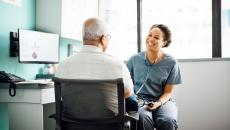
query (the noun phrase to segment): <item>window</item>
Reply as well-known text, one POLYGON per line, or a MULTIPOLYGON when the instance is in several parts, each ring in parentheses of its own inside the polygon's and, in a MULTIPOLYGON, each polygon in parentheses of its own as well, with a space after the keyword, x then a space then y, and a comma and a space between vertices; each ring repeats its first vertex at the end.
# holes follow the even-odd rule
POLYGON ((82 41, 82 25, 85 20, 91 17, 98 17, 98 0, 62 0, 62 6, 61 31, 61 36, 67 38, 78 40, 82 41))
POLYGON ((230 39, 228 35, 230 32, 230 2, 226 0, 218 1, 220 0, 151 0, 95 0, 92 4, 92 0, 87 0, 83 2, 72 0, 65 0, 63 4, 62 21, 62 37, 81 39, 81 27, 83 20, 89 17, 96 17, 98 16, 104 20, 108 24, 112 38, 108 47, 107 52, 108 53, 123 60, 127 60, 131 56, 137 53, 137 50, 141 51, 145 50, 145 39, 151 25, 160 23, 165 24, 169 27, 172 32, 172 43, 168 48, 164 48, 164 52, 171 54, 178 59, 190 59, 220 57, 230 57, 230 39), (221 24, 220 22, 220 7, 221 9, 221 24), (82 15, 78 15, 80 10, 80 14, 85 13, 82 15), (140 33, 136 31, 140 29, 140 33), (136 4, 141 3, 140 6, 136 4), (222 7, 219 6, 221 2, 222 7))
POLYGON ((145 37, 147 36, 149 29, 151 25, 160 23, 165 24, 169 27, 172 32, 172 42, 170 46, 163 51, 173 55, 175 58, 180 59, 204 58, 212 58, 212 1, 208 0, 159 0, 142 0, 142 31, 143 29, 142 36, 142 48, 145 48, 145 37), (181 4, 175 4, 179 2, 181 4))
POLYGON ((222 2, 221 5, 222 5, 221 10, 221 18, 222 16, 221 21, 222 21, 221 25, 221 27, 222 33, 221 31, 222 37, 221 36, 222 40, 222 57, 230 57, 230 36, 229 38, 230 30, 230 1, 224 0, 220 1, 222 2))
POLYGON ((99 9, 99 16, 103 19, 108 23, 110 34, 112 37, 110 40, 109 47, 108 45, 107 53, 119 58, 119 59, 126 60, 131 57, 131 55, 137 53, 137 5, 135 0, 100 0, 99 9))

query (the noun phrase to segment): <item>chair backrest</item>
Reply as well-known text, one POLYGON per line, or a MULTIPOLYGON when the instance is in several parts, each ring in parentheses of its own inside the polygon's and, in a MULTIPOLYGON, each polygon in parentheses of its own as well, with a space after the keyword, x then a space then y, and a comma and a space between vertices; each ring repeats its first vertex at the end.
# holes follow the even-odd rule
POLYGON ((120 77, 120 79, 106 80, 93 80, 71 79, 63 79, 55 77, 54 76, 53 80, 55 83, 55 88, 56 110, 56 114, 64 115, 63 114, 79 119, 91 119, 106 118, 111 117, 117 115, 124 115, 125 111, 124 98, 124 86, 123 81, 120 77))

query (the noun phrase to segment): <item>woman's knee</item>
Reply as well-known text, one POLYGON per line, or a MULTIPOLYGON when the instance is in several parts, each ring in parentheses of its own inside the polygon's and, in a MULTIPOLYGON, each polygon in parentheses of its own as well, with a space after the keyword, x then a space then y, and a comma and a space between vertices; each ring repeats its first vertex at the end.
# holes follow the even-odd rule
POLYGON ((178 128, 177 121, 175 119, 171 118, 165 118, 163 119, 158 119, 157 121, 157 125, 159 129, 159 130, 163 129, 162 130, 166 129, 169 130, 176 130, 178 128))
POLYGON ((140 130, 153 130, 151 129, 155 127, 155 124, 152 118, 152 116, 147 115, 149 114, 143 113, 139 113, 138 128, 140 130))
POLYGON ((139 119, 142 120, 151 120, 152 122, 152 114, 147 113, 145 112, 141 112, 143 113, 139 113, 139 119))

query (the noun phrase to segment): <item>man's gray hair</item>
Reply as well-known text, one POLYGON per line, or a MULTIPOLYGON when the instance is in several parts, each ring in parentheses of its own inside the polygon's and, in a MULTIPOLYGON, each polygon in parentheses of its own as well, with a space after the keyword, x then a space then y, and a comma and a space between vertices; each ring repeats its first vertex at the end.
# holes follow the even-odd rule
POLYGON ((82 30, 83 38, 83 40, 95 40, 99 39, 102 35, 106 35, 107 34, 107 30, 106 25, 103 21, 97 18, 91 18, 89 19, 88 19, 84 22, 82 30))

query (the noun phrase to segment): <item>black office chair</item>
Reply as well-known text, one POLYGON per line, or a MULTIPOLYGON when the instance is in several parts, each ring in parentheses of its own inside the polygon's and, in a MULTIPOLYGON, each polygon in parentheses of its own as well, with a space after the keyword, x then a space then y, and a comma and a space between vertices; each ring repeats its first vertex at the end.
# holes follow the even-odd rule
POLYGON ((90 80, 68 79, 63 79, 55 77, 54 76, 53 81, 54 81, 56 106, 56 112, 55 116, 56 122, 56 130, 113 130, 111 129, 118 130, 125 130, 129 129, 136 130, 137 126, 137 121, 139 117, 138 112, 131 115, 127 114, 125 110, 124 89, 123 79, 107 80, 90 80), (108 104, 118 106, 117 113, 108 108, 108 104), (117 100, 112 101, 111 96, 117 97, 117 100), (127 122, 131 123, 130 127, 127 127, 127 122), (113 95, 107 95, 109 90, 113 95), (102 91, 106 88, 106 92, 102 91))

